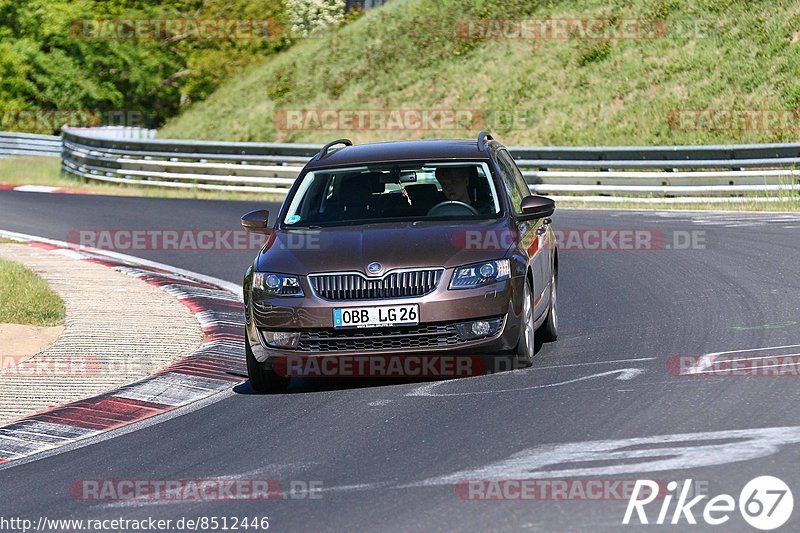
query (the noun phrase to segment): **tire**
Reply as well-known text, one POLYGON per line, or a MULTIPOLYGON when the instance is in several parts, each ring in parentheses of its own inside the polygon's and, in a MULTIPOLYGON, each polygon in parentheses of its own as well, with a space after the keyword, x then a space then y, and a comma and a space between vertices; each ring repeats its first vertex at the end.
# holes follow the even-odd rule
POLYGON ((270 369, 265 369, 263 365, 256 360, 253 354, 248 341, 245 337, 245 351, 248 375, 251 386, 255 391, 260 393, 277 392, 285 392, 288 388, 290 382, 290 378, 280 376, 270 369))
POLYGON ((534 311, 533 293, 530 281, 526 276, 524 291, 523 309, 521 320, 520 337, 515 352, 515 361, 517 367, 527 367, 532 366, 535 350, 534 311))
POLYGON ((558 277, 554 270, 552 275, 550 285, 551 289, 550 300, 550 306, 547 317, 539 329, 540 340, 544 342, 552 342, 557 340, 558 334, 558 316, 557 293, 558 277))

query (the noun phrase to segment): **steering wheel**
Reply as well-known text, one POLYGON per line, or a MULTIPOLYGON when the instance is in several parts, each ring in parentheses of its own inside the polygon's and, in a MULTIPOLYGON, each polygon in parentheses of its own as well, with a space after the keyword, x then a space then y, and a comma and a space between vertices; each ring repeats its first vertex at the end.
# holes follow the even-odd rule
POLYGON ((479 215, 478 211, 472 206, 466 203, 458 201, 444 201, 435 205, 428 211, 427 216, 455 216, 468 214, 471 215, 479 215))

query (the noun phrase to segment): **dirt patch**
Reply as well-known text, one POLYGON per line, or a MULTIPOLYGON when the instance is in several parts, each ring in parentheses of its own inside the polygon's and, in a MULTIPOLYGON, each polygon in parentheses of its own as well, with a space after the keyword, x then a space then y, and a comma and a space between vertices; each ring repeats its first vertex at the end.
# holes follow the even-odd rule
POLYGON ((30 358, 43 351, 53 344, 64 329, 63 325, 48 327, 12 324, 0 324, 0 357, 2 361, 0 369, 4 369, 18 364, 30 358))

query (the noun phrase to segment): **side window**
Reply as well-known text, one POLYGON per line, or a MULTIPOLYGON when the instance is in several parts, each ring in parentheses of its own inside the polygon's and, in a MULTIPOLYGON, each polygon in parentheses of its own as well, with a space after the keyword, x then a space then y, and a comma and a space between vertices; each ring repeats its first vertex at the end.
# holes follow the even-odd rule
POLYGON ((516 164, 511 156, 506 150, 502 150, 502 153, 508 160, 509 165, 513 171, 514 176, 523 197, 531 195, 530 188, 527 182, 516 164))
POLYGON ((522 197, 515 175, 513 162, 505 151, 499 151, 497 154, 497 161, 501 176, 511 204, 513 214, 521 214, 520 208, 522 197))

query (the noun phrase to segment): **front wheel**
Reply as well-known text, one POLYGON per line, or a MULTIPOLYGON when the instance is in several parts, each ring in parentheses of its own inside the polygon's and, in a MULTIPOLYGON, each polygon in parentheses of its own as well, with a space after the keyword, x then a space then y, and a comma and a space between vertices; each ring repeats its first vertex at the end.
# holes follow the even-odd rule
POLYGON ((255 358, 246 335, 245 337, 245 349, 248 374, 251 386, 255 391, 260 393, 273 392, 283 392, 288 389, 290 378, 277 375, 272 369, 267 369, 260 363, 255 358))
POLYGON ((527 367, 532 365, 535 351, 534 336, 534 318, 532 290, 530 280, 526 278, 524 288, 523 298, 522 323, 520 329, 520 335, 515 353, 516 364, 521 367, 527 367))

